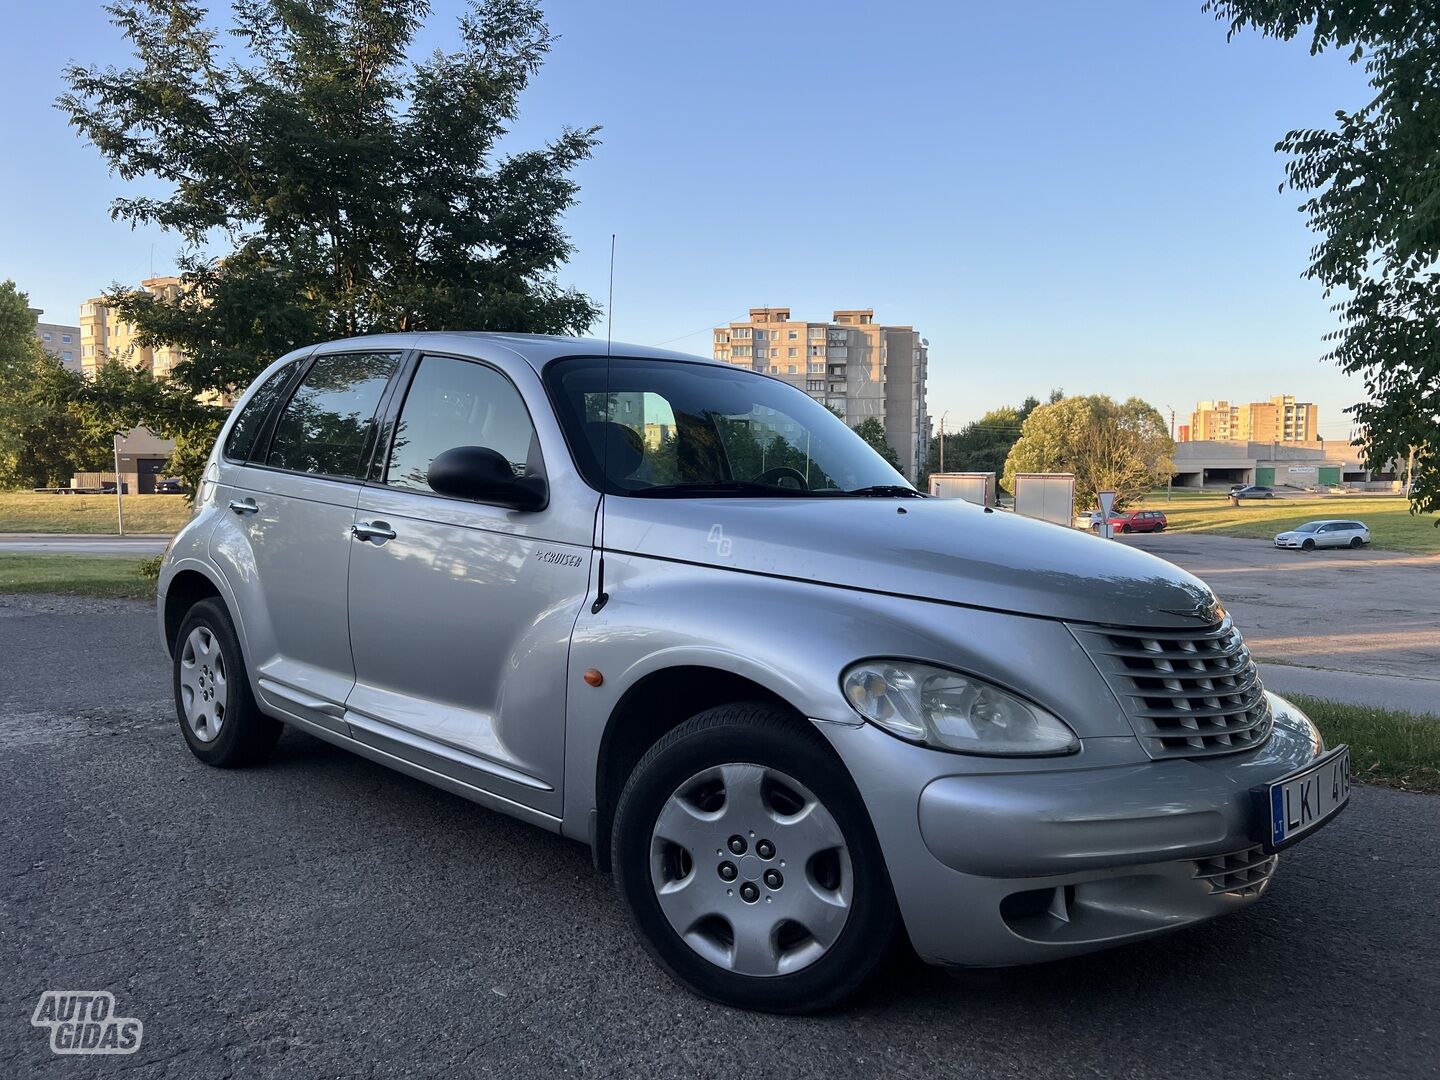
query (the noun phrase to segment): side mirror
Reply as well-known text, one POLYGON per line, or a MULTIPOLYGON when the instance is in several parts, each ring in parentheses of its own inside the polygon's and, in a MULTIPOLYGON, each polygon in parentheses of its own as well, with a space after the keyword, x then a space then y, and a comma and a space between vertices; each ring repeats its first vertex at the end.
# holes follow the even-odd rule
POLYGON ((500 504, 523 510, 537 510, 545 504, 548 492, 544 479, 540 477, 517 477, 507 459, 497 451, 486 447, 462 446, 443 452, 432 461, 427 474, 427 483, 437 493, 455 497, 500 504))

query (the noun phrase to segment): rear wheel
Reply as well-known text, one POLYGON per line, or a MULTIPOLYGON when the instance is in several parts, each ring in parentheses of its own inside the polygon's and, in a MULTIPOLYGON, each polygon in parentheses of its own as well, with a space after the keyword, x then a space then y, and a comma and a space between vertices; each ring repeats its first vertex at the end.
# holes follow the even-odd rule
POLYGON ((1349 546, 1353 549, 1359 549, 1363 547, 1364 542, 1362 538, 1358 536, 1356 536, 1351 539, 1349 546))
POLYGON ((1166 528, 1166 524, 1162 523, 1156 525, 1154 531, 1157 532, 1163 532, 1166 528))
POLYGON ((697 993, 730 1006, 803 1014, 836 1006, 860 991, 886 961, 897 938, 899 919, 880 849, 858 791, 822 738, 769 705, 726 705, 700 714, 660 739, 634 770, 617 807, 613 836, 613 865, 621 897, 647 950, 676 980, 697 993))
POLYGON ((261 713, 254 699, 233 624, 221 601, 209 598, 194 605, 183 619, 173 647, 173 685, 177 714, 184 739, 191 752, 204 763, 219 767, 233 767, 259 762, 269 754, 282 730, 280 722, 261 713))

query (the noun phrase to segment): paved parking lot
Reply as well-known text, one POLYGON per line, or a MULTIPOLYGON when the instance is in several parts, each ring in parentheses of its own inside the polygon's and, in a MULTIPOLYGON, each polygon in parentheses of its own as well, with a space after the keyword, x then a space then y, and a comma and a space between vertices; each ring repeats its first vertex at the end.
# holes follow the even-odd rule
POLYGON ((1195 534, 1162 534, 1127 537, 1121 541, 1154 553, 1194 573, 1210 584, 1240 626, 1253 653, 1262 661, 1265 684, 1280 692, 1300 692, 1440 714, 1440 556, 1371 550, 1330 550, 1307 553, 1277 549, 1268 541, 1195 534))
POLYGON ((1361 787, 1343 817, 1285 859, 1268 901, 1228 919, 1123 951, 1029 969, 953 975, 902 961, 873 996, 845 1014, 800 1020, 745 1014, 706 1004, 671 985, 632 939, 607 878, 593 871, 584 848, 474 806, 303 736, 286 734, 270 766, 229 773, 193 761, 175 729, 148 606, 128 603, 0 597, 0 1064, 4 1077, 129 1075, 148 1078, 366 1076, 787 1077, 1435 1077, 1440 957, 1440 799, 1361 787), (55 1060, 29 1016, 44 989, 110 989, 120 1014, 144 1020, 144 1043, 135 1058, 55 1060))

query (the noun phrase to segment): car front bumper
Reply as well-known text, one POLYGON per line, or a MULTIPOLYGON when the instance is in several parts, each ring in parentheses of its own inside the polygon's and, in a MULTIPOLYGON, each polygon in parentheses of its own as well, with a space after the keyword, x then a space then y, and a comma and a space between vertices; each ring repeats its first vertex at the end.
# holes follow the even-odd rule
MULTIPOLYGON (((1259 750, 1217 757, 1084 766, 1089 747, 1067 768, 1008 760, 1008 770, 956 775, 967 759, 906 744, 869 725, 818 724, 849 767, 870 811, 910 939, 919 954, 930 962, 971 966, 1000 966, 1056 959, 1140 939, 1212 918, 1251 904, 1264 893, 1280 860, 1260 848, 1268 818, 1258 811, 1251 790, 1307 766, 1318 754, 1310 723, 1282 699, 1272 697, 1278 719, 1269 742, 1259 750)), ((1109 751, 1124 740, 1104 739, 1109 751)))

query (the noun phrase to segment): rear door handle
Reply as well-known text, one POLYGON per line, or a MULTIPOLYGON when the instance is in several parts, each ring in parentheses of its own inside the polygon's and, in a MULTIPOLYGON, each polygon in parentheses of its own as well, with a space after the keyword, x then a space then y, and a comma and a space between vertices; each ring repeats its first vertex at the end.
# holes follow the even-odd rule
POLYGON ((380 544, 396 538, 396 533, 385 521, 377 521, 371 522, 358 522, 351 525, 351 532, 354 537, 362 541, 368 541, 380 544))
POLYGON ((230 500, 228 505, 230 510, 238 515, 242 516, 258 512, 258 507, 255 501, 251 498, 247 498, 241 499, 234 499, 230 500))

